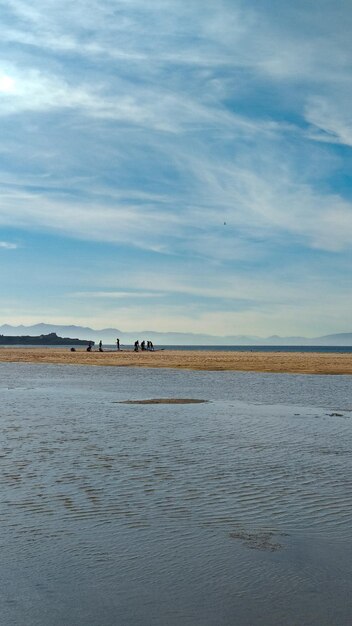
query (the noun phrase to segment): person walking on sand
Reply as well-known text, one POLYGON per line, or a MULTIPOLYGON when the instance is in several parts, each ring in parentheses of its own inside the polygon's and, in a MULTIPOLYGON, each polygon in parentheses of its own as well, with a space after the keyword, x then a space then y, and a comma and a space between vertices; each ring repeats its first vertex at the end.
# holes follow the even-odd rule
POLYGON ((137 339, 134 343, 134 351, 137 352, 139 351, 139 342, 137 339))
POLYGON ((140 345, 142 351, 146 350, 145 349, 145 341, 143 340, 140 345))
POLYGON ((101 339, 99 342, 99 351, 102 352, 103 352, 102 343, 101 339))
POLYGON ((120 349, 120 342, 119 338, 116 339, 116 343, 117 351, 121 350, 120 349))

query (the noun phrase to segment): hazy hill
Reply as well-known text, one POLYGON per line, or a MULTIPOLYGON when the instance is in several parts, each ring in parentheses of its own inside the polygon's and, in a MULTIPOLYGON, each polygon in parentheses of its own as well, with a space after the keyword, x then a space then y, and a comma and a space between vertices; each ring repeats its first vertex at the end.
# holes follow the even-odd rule
POLYGON ((116 328, 107 328, 99 330, 81 326, 57 325, 43 323, 30 326, 14 326, 7 324, 0 326, 0 334, 7 335, 40 335, 54 332, 61 336, 83 339, 91 339, 97 342, 101 340, 105 343, 114 344, 118 336, 122 344, 131 344, 137 339, 150 339, 157 345, 285 345, 302 345, 347 346, 352 345, 352 333, 341 333, 311 338, 295 336, 291 337, 272 336, 265 338, 241 335, 227 336, 219 336, 189 333, 161 333, 146 330, 129 332, 124 332, 116 328))

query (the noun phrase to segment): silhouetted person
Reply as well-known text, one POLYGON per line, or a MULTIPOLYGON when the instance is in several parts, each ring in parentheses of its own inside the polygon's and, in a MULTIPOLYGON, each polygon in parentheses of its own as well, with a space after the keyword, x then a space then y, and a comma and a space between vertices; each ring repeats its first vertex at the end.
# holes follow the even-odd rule
POLYGON ((91 352, 92 350, 92 345, 90 342, 86 350, 86 351, 91 352))
POLYGON ((103 350, 102 346, 102 342, 100 339, 99 344, 99 351, 102 352, 103 350))
POLYGON ((118 352, 120 349, 120 341, 118 337, 116 340, 116 345, 118 352))
POLYGON ((137 339, 134 344, 134 351, 138 352, 139 348, 139 342, 137 339))
POLYGON ((146 350, 145 349, 145 341, 143 340, 140 345, 142 351, 146 350))
POLYGON ((150 350, 154 351, 154 347, 152 341, 151 342, 150 340, 149 345, 150 350))

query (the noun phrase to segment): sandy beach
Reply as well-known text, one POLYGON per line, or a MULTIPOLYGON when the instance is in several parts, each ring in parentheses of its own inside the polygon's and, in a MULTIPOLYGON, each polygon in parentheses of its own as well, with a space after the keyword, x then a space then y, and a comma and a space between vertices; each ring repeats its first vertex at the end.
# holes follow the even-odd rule
POLYGON ((0 362, 16 362, 46 364, 86 365, 99 366, 138 367, 168 368, 217 371, 248 371, 278 373, 316 374, 328 374, 333 375, 352 374, 352 354, 346 353, 296 352, 231 352, 182 350, 162 350, 154 352, 141 352, 135 353, 131 351, 109 352, 96 352, 88 353, 84 350, 79 349, 75 352, 71 352, 68 348, 14 348, 0 348, 0 362))

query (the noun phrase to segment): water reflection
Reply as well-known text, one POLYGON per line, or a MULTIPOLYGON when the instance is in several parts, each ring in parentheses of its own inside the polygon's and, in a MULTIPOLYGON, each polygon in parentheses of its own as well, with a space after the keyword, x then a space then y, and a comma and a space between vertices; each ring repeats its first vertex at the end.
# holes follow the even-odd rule
POLYGON ((2 555, 1 579, 8 582, 7 623, 48 624, 48 617, 39 610, 47 603, 51 624, 213 624, 248 624, 347 624, 348 606, 338 598, 350 583, 350 522, 352 494, 348 484, 351 467, 351 401, 348 377, 311 377, 226 373, 192 373, 41 366, 1 365, 1 426, 0 483, 2 496, 0 536, 2 555), (209 399, 209 404, 120 404, 124 401, 166 397, 209 399), (295 605, 295 593, 302 597, 299 611, 295 605), (275 387, 279 400, 275 404, 275 387))

